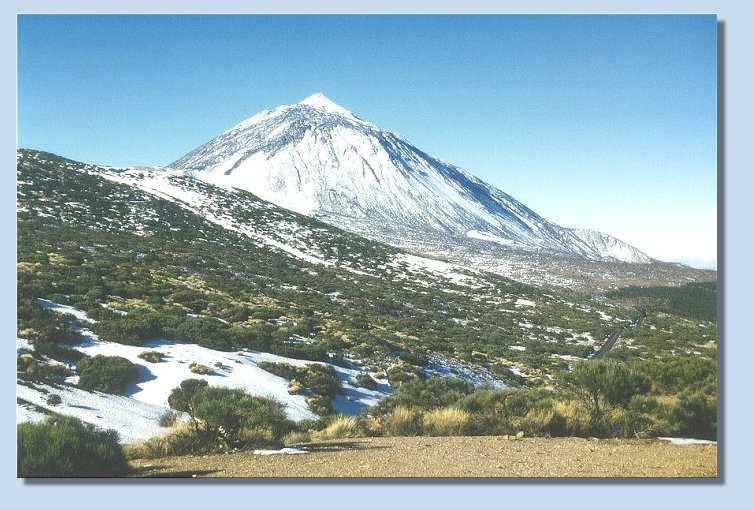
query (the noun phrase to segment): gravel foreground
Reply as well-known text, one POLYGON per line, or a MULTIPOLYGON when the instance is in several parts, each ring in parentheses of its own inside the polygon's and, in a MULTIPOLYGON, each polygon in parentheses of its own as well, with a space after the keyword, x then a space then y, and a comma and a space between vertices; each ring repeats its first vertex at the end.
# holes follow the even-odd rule
POLYGON ((717 476, 717 444, 674 445, 660 440, 621 439, 601 440, 578 438, 526 438, 514 440, 497 437, 382 437, 330 441, 301 445, 310 453, 298 454, 260 455, 248 452, 135 460, 131 462, 138 477, 242 477, 267 478, 490 478, 588 477, 635 478, 655 477, 664 478, 708 478, 717 476))

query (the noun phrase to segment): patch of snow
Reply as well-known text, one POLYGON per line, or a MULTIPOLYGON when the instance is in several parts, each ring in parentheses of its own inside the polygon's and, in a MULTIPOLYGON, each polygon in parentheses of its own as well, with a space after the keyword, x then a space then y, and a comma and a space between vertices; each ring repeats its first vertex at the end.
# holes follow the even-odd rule
POLYGON ((505 383, 498 379, 489 371, 481 367, 472 367, 460 361, 452 360, 436 354, 433 354, 428 357, 428 361, 422 372, 429 376, 444 377, 453 377, 458 378, 473 384, 477 387, 484 385, 489 385, 496 388, 503 388, 508 387, 505 383))
MULTIPOLYGON (((48 411, 75 417, 102 429, 112 429, 117 430, 121 443, 134 443, 164 433, 169 432, 170 428, 160 427, 159 418, 167 411, 167 407, 136 400, 128 397, 88 391, 65 385, 55 387, 44 384, 36 384, 29 386, 25 384, 17 384, 17 397, 48 411), (61 403, 54 406, 46 403, 50 393, 61 396, 61 403)), ((36 421, 40 412, 29 413, 22 404, 17 404, 17 421, 36 421)))
POLYGON ((467 237, 475 239, 493 242, 499 244, 506 246, 513 246, 516 244, 513 240, 505 239, 495 235, 475 230, 469 230, 466 234, 467 237))
POLYGON ((286 447, 288 448, 284 448, 276 450, 268 450, 260 449, 254 450, 253 454, 260 455, 276 455, 280 454, 284 455, 297 454, 304 454, 309 453, 308 451, 296 448, 286 447))
POLYGON ((32 344, 26 339, 17 337, 16 341, 17 347, 17 353, 20 354, 24 352, 32 352, 34 349, 32 344))
POLYGON ((73 316, 80 321, 92 324, 96 322, 95 320, 88 317, 86 313, 68 305, 59 304, 46 299, 38 298, 38 302, 42 308, 47 309, 60 314, 68 314, 73 316))
POLYGON ((666 437, 659 437, 656 439, 667 441, 675 445, 683 445, 706 444, 717 444, 716 441, 700 439, 690 438, 666 437))

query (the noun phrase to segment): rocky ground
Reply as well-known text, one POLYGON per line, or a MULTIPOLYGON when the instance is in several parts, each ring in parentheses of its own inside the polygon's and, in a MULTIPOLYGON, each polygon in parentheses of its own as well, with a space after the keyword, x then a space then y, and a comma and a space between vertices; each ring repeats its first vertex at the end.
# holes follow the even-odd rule
POLYGON ((661 440, 601 440, 577 438, 526 438, 514 440, 497 437, 385 437, 332 441, 306 445, 309 453, 289 455, 259 455, 251 452, 175 457, 152 460, 142 459, 131 461, 138 477, 322 477, 329 478, 352 477, 384 478, 393 477, 419 478, 426 477, 527 477, 717 477, 717 444, 674 445, 661 440))

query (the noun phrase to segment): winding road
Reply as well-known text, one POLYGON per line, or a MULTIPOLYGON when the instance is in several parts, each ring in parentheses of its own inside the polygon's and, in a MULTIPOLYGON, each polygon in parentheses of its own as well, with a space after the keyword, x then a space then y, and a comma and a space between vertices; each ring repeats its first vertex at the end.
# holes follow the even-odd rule
MULTIPOLYGON (((614 346, 623 331, 625 331, 626 327, 622 327, 610 331, 605 342, 589 359, 594 360, 603 358, 614 346)), ((629 327, 639 327, 647 316, 647 312, 642 310, 629 327)))

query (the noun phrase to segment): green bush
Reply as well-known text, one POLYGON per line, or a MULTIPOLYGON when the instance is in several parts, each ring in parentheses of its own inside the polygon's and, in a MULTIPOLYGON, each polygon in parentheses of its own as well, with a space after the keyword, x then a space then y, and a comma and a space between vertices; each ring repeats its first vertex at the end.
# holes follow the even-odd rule
POLYGON ((322 396, 333 397, 342 391, 342 388, 336 371, 332 366, 314 363, 303 366, 296 366, 285 363, 259 362, 258 366, 263 369, 273 374, 291 381, 295 380, 307 387, 312 393, 322 396))
POLYGON ((322 416, 329 415, 332 411, 332 406, 330 397, 326 395, 312 395, 305 400, 309 408, 316 414, 322 416))
POLYGON ((420 368, 408 364, 402 363, 389 368, 386 371, 389 384, 396 389, 401 387, 405 383, 417 380, 420 380, 424 378, 423 374, 420 368))
POLYGON ((632 398, 636 395, 642 395, 648 393, 651 387, 649 378, 635 369, 612 360, 605 360, 581 362, 574 365, 573 371, 563 377, 566 393, 581 401, 589 412, 595 435, 601 435, 607 432, 602 430, 606 413, 613 407, 627 408, 632 398))
POLYGON ((215 387, 205 387, 196 392, 192 400, 193 417, 201 420, 209 435, 218 438, 228 446, 241 447, 249 446, 241 440, 252 437, 248 432, 263 430, 268 433, 266 437, 275 442, 279 442, 283 435, 293 428, 292 422, 286 418, 283 404, 273 399, 251 395, 240 389, 234 389, 215 387))
POLYGON ((398 406, 411 407, 426 410, 453 405, 465 396, 474 391, 474 386, 460 379, 445 377, 444 378, 414 379, 402 384, 394 394, 382 400, 375 408, 375 414, 386 414, 398 406))
POLYGON ((174 425, 176 421, 180 418, 181 414, 177 411, 170 409, 162 413, 159 418, 158 422, 161 427, 170 427, 174 425))
POLYGON ((17 443, 18 477, 113 477, 126 475, 130 470, 118 441, 118 435, 114 430, 101 431, 72 417, 52 416, 40 424, 22 423, 17 426, 17 443))
POLYGON ((79 387, 89 390, 95 390, 115 394, 123 394, 127 385, 138 380, 139 373, 137 367, 127 359, 117 356, 109 356, 98 355, 81 360, 77 365, 76 369, 79 376, 79 387))
POLYGON ((356 381, 358 385, 364 388, 371 390, 377 390, 378 388, 377 382, 367 373, 361 373, 356 376, 356 381))
POLYGON ((306 365, 306 371, 302 381, 304 385, 308 387, 312 392, 333 398, 342 390, 337 373, 333 367, 329 365, 314 364, 306 365))
POLYGON ((187 379, 181 382, 180 386, 173 389, 168 398, 168 403, 171 408, 176 410, 193 414, 192 409, 192 402, 195 395, 201 390, 207 387, 208 385, 207 381, 200 379, 187 379))
POLYGON ((196 379, 187 379, 171 392, 168 402, 172 409, 189 413, 193 419, 193 426, 190 432, 183 431, 172 441, 154 443, 171 451, 180 450, 188 452, 205 451, 220 447, 225 448, 235 447, 242 448, 253 444, 278 445, 283 435, 294 428, 295 424, 285 416, 284 405, 272 399, 251 395, 242 390, 208 386, 207 381, 196 379))
POLYGON ((680 436, 708 439, 716 439, 717 433, 717 398, 698 393, 684 393, 680 395, 677 404, 671 409, 671 422, 676 429, 676 434, 680 436))

